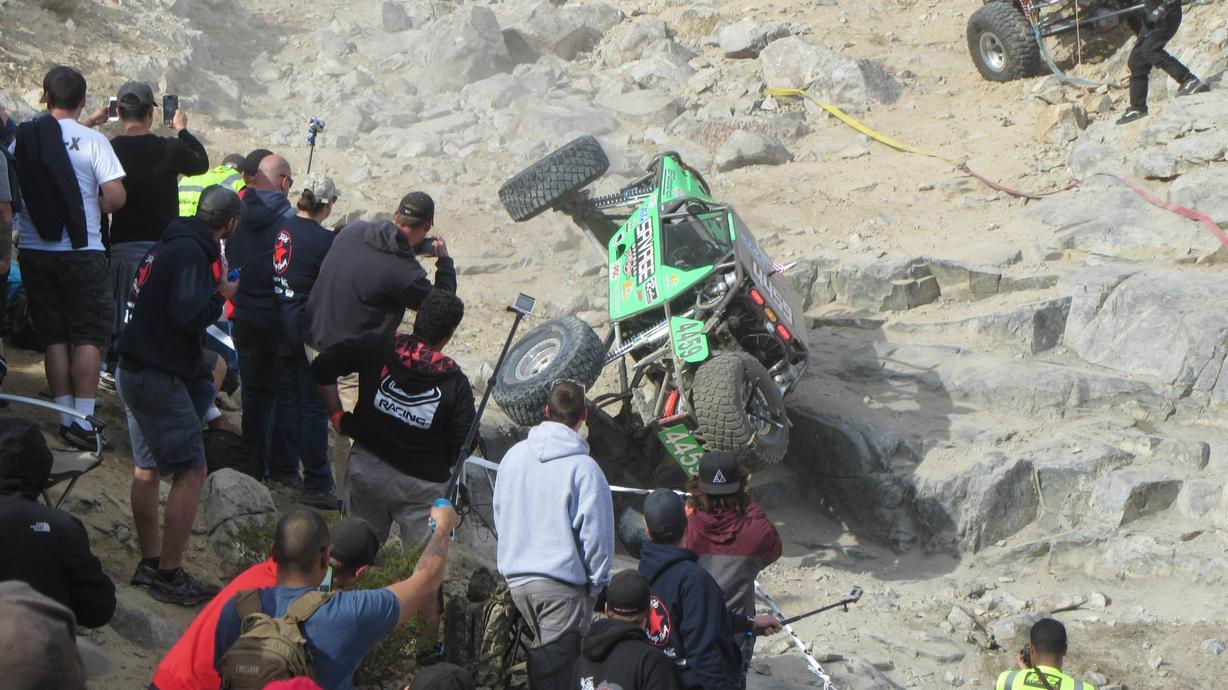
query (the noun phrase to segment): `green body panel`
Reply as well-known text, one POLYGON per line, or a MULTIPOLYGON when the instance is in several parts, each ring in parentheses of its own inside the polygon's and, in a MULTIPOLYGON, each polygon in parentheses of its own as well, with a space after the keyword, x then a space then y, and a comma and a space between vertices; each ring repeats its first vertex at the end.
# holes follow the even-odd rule
POLYGON ((657 435, 660 441, 677 462, 689 479, 697 474, 700 460, 704 452, 702 445, 696 440, 691 430, 684 423, 660 430, 657 435))
POLYGON ((671 339, 674 350, 678 357, 685 362, 697 364, 706 361, 711 354, 707 337, 703 332, 703 321, 681 317, 672 317, 670 325, 671 339))
POLYGON ((612 320, 617 321, 660 306, 707 277, 714 270, 711 265, 684 270, 669 266, 662 260, 663 244, 660 228, 660 208, 673 199, 695 197, 712 201, 696 175, 682 166, 670 155, 662 159, 658 187, 628 218, 611 239, 608 246, 609 314, 612 320))

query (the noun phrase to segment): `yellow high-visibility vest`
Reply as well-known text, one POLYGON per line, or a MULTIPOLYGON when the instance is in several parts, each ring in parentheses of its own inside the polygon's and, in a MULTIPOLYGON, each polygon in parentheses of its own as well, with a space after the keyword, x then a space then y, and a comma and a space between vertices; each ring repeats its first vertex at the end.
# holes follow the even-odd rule
POLYGON ((1036 671, 1043 673, 1051 690, 1096 690, 1091 684, 1076 679, 1063 673, 1058 669, 1046 666, 1035 666, 1035 671, 1031 669, 1026 670, 1014 669, 1002 672, 997 679, 995 690, 1044 690, 1045 684, 1041 682, 1036 671))
POLYGON ((201 174, 180 179, 178 187, 179 217, 194 217, 196 213, 200 196, 204 189, 215 184, 219 185, 228 186, 237 193, 245 187, 242 174, 228 166, 220 166, 201 174))

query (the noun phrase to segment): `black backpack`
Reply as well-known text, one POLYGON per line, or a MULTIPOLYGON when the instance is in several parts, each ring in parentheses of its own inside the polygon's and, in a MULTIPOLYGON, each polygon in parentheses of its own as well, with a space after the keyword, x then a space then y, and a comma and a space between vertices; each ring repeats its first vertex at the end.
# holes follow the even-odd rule
POLYGON ((232 431, 221 429, 207 429, 202 433, 208 474, 222 469, 231 468, 260 480, 263 475, 263 456, 259 450, 249 448, 240 435, 232 431))

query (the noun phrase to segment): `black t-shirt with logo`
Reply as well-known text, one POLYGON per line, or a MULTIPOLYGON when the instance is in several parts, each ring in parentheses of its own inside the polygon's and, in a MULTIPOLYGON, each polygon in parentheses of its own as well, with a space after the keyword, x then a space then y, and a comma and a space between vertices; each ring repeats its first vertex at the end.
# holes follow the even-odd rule
POLYGON ((321 265, 333 242, 334 233, 313 220, 293 216, 283 220, 275 236, 272 255, 273 287, 279 304, 285 353, 297 358, 303 352, 303 315, 310 292, 318 278, 321 265))

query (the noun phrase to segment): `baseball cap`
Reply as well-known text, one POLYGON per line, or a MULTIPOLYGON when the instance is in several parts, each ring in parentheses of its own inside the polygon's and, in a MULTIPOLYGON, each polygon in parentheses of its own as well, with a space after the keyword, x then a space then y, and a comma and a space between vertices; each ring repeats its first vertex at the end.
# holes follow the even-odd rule
POLYGON ((231 189, 218 185, 211 185, 203 190, 199 198, 196 217, 205 223, 208 228, 220 228, 234 218, 240 215, 242 208, 238 195, 231 189))
POLYGON ((256 175, 259 171, 259 166, 262 160, 266 157, 274 153, 267 149, 260 148, 252 151, 245 158, 241 171, 249 175, 256 175))
POLYGON ((5 678, 4 687, 10 690, 42 690, 46 688, 61 690, 84 690, 87 679, 103 677, 110 672, 111 663, 97 647, 77 637, 75 616, 67 607, 39 593, 27 583, 15 580, 0 583, 0 650, 0 677, 5 678))
POLYGON ((155 105, 155 99, 153 90, 147 83, 130 81, 123 84, 117 92, 117 98, 119 105, 127 109, 133 109, 141 107, 155 105))
POLYGON ((245 158, 242 154, 236 153, 229 154, 223 159, 222 164, 235 170, 243 170, 245 166, 245 158))
POLYGON ((650 596, 650 588, 647 579, 635 570, 628 569, 615 573, 606 589, 606 606, 611 612, 626 616, 633 616, 644 612, 648 609, 650 596))
POLYGON ((683 536, 687 526, 687 520, 682 499, 672 491, 667 489, 656 489, 645 498, 643 511, 647 530, 654 541, 675 541, 683 536))
POLYGON ((410 686, 411 690, 472 690, 476 687, 472 676, 465 668, 449 663, 438 663, 424 669, 415 675, 410 686))
POLYGON ((698 485, 701 492, 710 495, 727 495, 736 493, 741 489, 743 478, 736 456, 732 452, 722 451, 707 452, 701 457, 698 473, 698 485))
POLYGON ((341 564, 355 568, 366 565, 383 565, 383 559, 379 556, 380 542, 370 524, 360 518, 348 518, 341 521, 330 529, 332 557, 341 564))
POLYGON ((432 198, 424 192, 411 192, 403 197, 398 206, 398 213, 404 217, 429 221, 433 221, 434 213, 434 203, 432 198))
POLYGON ((304 191, 310 191, 314 199, 318 202, 325 203, 331 199, 340 196, 333 179, 320 173, 310 173, 307 177, 304 183, 304 191))

